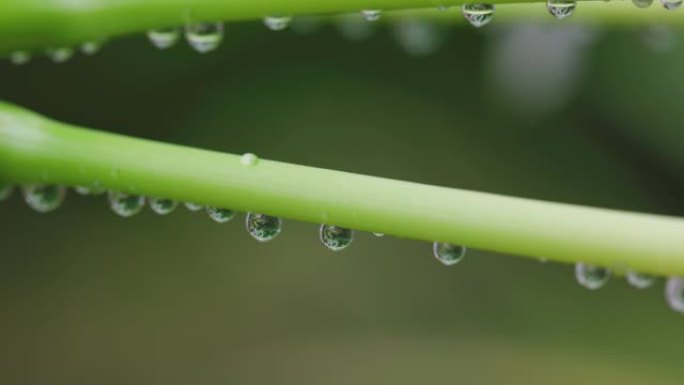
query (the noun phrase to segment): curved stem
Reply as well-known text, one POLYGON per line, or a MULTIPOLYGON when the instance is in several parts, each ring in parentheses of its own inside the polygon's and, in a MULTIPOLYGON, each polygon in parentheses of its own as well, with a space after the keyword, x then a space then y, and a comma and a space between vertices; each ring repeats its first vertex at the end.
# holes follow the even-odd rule
POLYGON ((101 185, 110 189, 150 196, 157 196, 317 223, 326 223, 357 229, 428 241, 436 240, 496 251, 567 262, 581 261, 666 275, 684 274, 684 219, 576 206, 419 184, 264 160, 252 165, 243 165, 240 156, 133 138, 81 128, 54 121, 12 105, 0 103, 0 179, 21 183, 47 183, 73 185, 101 185))

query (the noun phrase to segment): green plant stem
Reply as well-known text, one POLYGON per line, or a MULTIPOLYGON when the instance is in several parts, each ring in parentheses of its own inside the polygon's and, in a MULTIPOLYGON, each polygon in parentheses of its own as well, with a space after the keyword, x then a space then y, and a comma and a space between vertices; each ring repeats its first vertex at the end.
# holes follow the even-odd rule
MULTIPOLYGON (((36 51, 52 47, 75 45, 87 41, 107 39, 145 31, 157 27, 180 25, 190 21, 231 21, 260 19, 267 15, 289 15, 334 14, 370 9, 394 10, 389 19, 396 17, 427 17, 457 23, 464 23, 458 9, 442 12, 436 10, 437 5, 461 5, 465 0, 325 0, 80 0, 76 1, 14 0, 3 0, 0 5, 0 56, 16 50, 36 51)), ((683 26, 684 22, 681 13, 664 10, 656 1, 649 9, 639 9, 627 1, 586 1, 578 4, 576 14, 562 23, 585 23, 605 25, 616 24, 643 25, 657 23, 683 26)), ((490 0, 498 5, 495 18, 496 23, 536 20, 561 23, 549 15, 542 1, 508 0, 490 0)))
POLYGON ((252 166, 242 165, 240 156, 161 143, 81 128, 54 121, 12 105, 0 103, 0 179, 20 183, 42 183, 76 185, 97 185, 134 194, 163 197, 317 223, 326 223, 357 229, 428 241, 435 240, 495 251, 566 262, 581 261, 666 275, 684 274, 684 219, 654 215, 631 213, 532 200, 407 182, 263 160, 252 166))

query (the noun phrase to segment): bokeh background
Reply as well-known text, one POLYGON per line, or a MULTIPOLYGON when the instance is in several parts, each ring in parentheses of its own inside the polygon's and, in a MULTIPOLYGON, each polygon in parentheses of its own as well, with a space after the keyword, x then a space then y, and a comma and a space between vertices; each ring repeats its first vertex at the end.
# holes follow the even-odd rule
MULTIPOLYGON (((359 233, 350 249, 333 254, 317 241, 317 225, 286 221, 281 236, 271 243, 257 244, 244 230, 243 215, 222 226, 181 207, 167 218, 146 212, 126 220, 111 213, 104 198, 70 195, 62 208, 48 215, 32 212, 17 195, 0 204, 2 244, 0 275, 0 382, 10 384, 505 384, 682 384, 684 318, 665 305, 661 281, 652 289, 637 291, 616 276, 604 289, 591 293, 574 282, 573 267, 474 250, 458 265, 447 269, 432 257, 429 243, 359 233)), ((684 216, 684 108, 680 108, 684 91, 682 31, 653 27, 602 29, 555 23, 543 25, 492 25, 482 30, 410 19, 390 24, 369 25, 354 14, 337 22, 301 20, 282 33, 269 31, 258 22, 228 25, 224 43, 217 52, 200 56, 183 43, 165 52, 153 48, 143 35, 109 41, 95 57, 79 56, 60 66, 42 58, 22 67, 0 62, 0 98, 75 124, 169 142, 236 153, 253 152, 270 159, 433 184, 580 204, 684 216)))

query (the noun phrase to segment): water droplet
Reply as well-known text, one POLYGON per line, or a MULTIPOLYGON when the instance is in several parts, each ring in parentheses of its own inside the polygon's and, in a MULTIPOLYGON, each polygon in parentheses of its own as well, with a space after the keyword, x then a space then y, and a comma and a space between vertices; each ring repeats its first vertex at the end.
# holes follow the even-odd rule
POLYGON ((145 199, 143 196, 133 195, 115 191, 110 191, 108 194, 108 199, 112 210, 118 215, 125 217, 129 217, 138 213, 141 211, 145 204, 145 199))
POLYGON ((353 242, 353 230, 341 227, 329 225, 321 225, 319 233, 321 242, 329 249, 333 251, 340 251, 348 247, 353 242))
POLYGON ((220 44, 223 38, 224 32, 224 27, 222 22, 200 22, 198 23, 190 23, 185 26, 185 33, 186 39, 192 48, 201 53, 207 53, 217 48, 220 44))
POLYGON ((629 271, 626 277, 629 284, 634 287, 640 289, 644 289, 652 286, 655 281, 655 276, 648 274, 644 274, 632 271, 629 271))
POLYGON ((27 63, 31 60, 31 56, 28 52, 24 51, 15 51, 10 54, 10 60, 13 64, 18 65, 22 65, 27 63))
POLYGON ((205 207, 202 205, 197 204, 195 203, 189 202, 185 202, 184 204, 187 209, 191 211, 196 212, 201 210, 205 207))
POLYGON ((259 159, 255 154, 251 153, 246 153, 241 156, 241 157, 240 161, 242 165, 247 166, 255 166, 259 161, 259 159))
POLYGON ((286 29, 289 25, 292 20, 292 16, 266 16, 263 20, 265 26, 271 30, 276 31, 280 31, 286 29))
POLYGON ((169 214, 175 210, 178 204, 178 202, 174 200, 165 198, 150 198, 149 201, 150 208, 156 213, 161 215, 165 215, 169 214))
POLYGON ((665 296, 668 303, 671 308, 676 311, 680 313, 684 313, 684 280, 679 277, 671 277, 666 281, 665 292, 665 296))
POLYGON ((213 207, 207 207, 206 210, 211 219, 219 223, 225 223, 229 221, 234 218, 235 214, 233 210, 221 208, 213 207))
POLYGON ((373 22, 379 20, 382 14, 382 10, 370 10, 366 9, 361 11, 363 17, 366 21, 373 22))
POLYGON ((94 55, 99 52, 102 47, 102 43, 98 41, 90 41, 82 43, 80 48, 82 53, 89 56, 94 55))
POLYGON ((66 194, 66 189, 62 186, 37 184, 35 185, 28 185, 23 187, 23 193, 26 203, 34 210, 41 213, 46 213, 57 209, 64 201, 66 194))
POLYGON ((165 28, 162 28, 150 30, 146 33, 149 40, 156 48, 164 50, 173 46, 176 44, 180 36, 180 29, 177 27, 169 27, 165 28))
POLYGON ((576 7, 576 0, 547 0, 546 6, 549 13, 555 17, 560 20, 564 19, 572 15, 576 7))
POLYGON ((48 49, 47 54, 50 59, 55 63, 63 63, 69 60, 73 56, 74 52, 73 48, 67 47, 60 47, 62 48, 48 49))
POLYGON ((282 226, 282 221, 279 217, 274 217, 262 214, 248 213, 246 219, 246 228, 249 234, 255 239, 260 242, 266 242, 273 239, 281 232, 282 226))
POLYGON ((666 10, 675 10, 679 9, 682 5, 684 1, 684 0, 661 0, 661 3, 666 10))
POLYGON ((488 4, 479 3, 477 4, 464 4, 462 7, 462 11, 464 16, 469 23, 475 27, 479 28, 489 23, 492 19, 494 15, 494 5, 488 4))
POLYGON ((0 184, 0 201, 3 201, 9 198, 12 194, 14 189, 12 185, 8 184, 0 184))
POLYGON ((433 242, 433 254, 435 258, 445 265, 448 266, 454 265, 461 261, 465 255, 467 249, 463 246, 455 245, 449 243, 433 242))
POLYGON ((83 185, 79 185, 81 186, 75 186, 74 189, 79 195, 90 196, 100 195, 104 193, 106 190, 102 187, 98 185, 89 186, 83 185))
POLYGON ((632 0, 633 4, 639 8, 646 8, 650 6, 653 2, 653 0, 632 0))
POLYGON ((385 234, 384 233, 380 233, 374 232, 373 235, 375 235, 377 237, 383 237, 385 234))
POLYGON ((589 264, 581 263, 577 263, 575 267, 575 276, 578 283, 588 289, 593 290, 599 289, 607 283, 611 275, 611 271, 606 268, 589 264))

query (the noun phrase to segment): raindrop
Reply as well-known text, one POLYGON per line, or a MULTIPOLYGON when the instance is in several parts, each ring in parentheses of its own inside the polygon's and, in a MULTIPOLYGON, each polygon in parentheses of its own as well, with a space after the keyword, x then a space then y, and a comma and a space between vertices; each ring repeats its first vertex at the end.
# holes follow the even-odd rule
POLYGON ((138 213, 141 211, 145 204, 145 199, 143 196, 135 195, 130 195, 122 192, 110 191, 108 194, 108 199, 112 210, 118 215, 125 217, 129 217, 138 213))
POLYGON ((201 210, 205 207, 202 205, 197 204, 195 203, 189 202, 185 202, 184 204, 187 209, 191 211, 196 212, 201 210))
POLYGON ((241 156, 240 161, 242 165, 247 166, 254 166, 259 162, 259 158, 254 154, 252 153, 246 153, 241 156))
POLYGON ((379 20, 382 14, 382 10, 362 10, 361 13, 363 17, 366 21, 373 22, 379 20))
POLYGON ((265 26, 269 29, 273 31, 280 31, 286 29, 292 21, 292 16, 266 16, 263 20, 265 26))
POLYGON ((80 48, 82 53, 89 56, 94 55, 99 52, 102 47, 102 43, 97 41, 90 41, 82 43, 80 48))
POLYGON ((454 265, 461 261, 465 255, 467 249, 463 246, 455 245, 448 243, 434 242, 433 247, 433 253, 436 259, 445 265, 448 266, 454 265))
POLYGON ((632 286, 639 289, 644 289, 652 286, 655 281, 655 276, 648 274, 644 274, 632 271, 629 271, 626 276, 628 283, 632 286))
POLYGON ((229 221, 234 218, 235 214, 233 210, 221 208, 213 207, 207 207, 206 210, 209 216, 215 221, 219 223, 225 223, 229 221))
POLYGON ((646 8, 650 6, 653 2, 653 0, 632 0, 633 4, 639 8, 646 8))
POLYGON ((661 0, 661 3, 666 10, 676 10, 680 8, 684 2, 684 0, 661 0))
POLYGON ((684 313, 684 280, 679 277, 671 277, 666 281, 665 292, 665 296, 668 303, 672 309, 680 313, 684 313))
POLYGON ((547 0, 547 4, 546 2, 547 9, 551 15, 560 20, 564 19, 572 15, 576 7, 576 0, 547 0))
POLYGON ((61 47, 63 48, 48 49, 47 52, 48 57, 55 63, 63 63, 69 60, 73 56, 74 52, 73 48, 67 47, 61 47))
POLYGON ((260 242, 266 242, 273 239, 281 232, 282 226, 282 221, 279 217, 274 217, 262 214, 248 213, 246 219, 246 228, 249 234, 255 239, 260 242))
POLYGON ((464 4, 462 7, 462 11, 465 18, 469 21, 471 25, 478 28, 483 26, 489 23, 492 19, 494 15, 494 5, 490 4, 476 3, 478 4, 464 4))
POLYGON ((66 189, 62 186, 37 184, 35 185, 28 185, 23 187, 23 193, 26 203, 34 210, 41 213, 46 213, 57 209, 64 201, 66 194, 66 189))
POLYGON ((9 198, 12 194, 14 189, 12 185, 8 184, 0 184, 0 201, 3 201, 9 198))
POLYGON ((575 276, 578 283, 588 289, 593 290, 599 289, 607 283, 611 275, 611 271, 606 268, 589 264, 581 263, 577 263, 575 267, 575 276))
POLYGON ((333 251, 340 251, 348 247, 353 242, 353 230, 348 229, 346 228, 328 225, 321 225, 319 233, 321 242, 329 249, 333 251))
POLYGON ((150 198, 149 201, 150 208, 156 213, 161 215, 165 215, 169 214, 175 210, 178 204, 178 202, 174 200, 165 198, 150 198))
POLYGON ((177 27, 169 27, 165 28, 162 28, 150 30, 146 33, 149 40, 156 48, 164 50, 173 46, 176 44, 180 36, 180 29, 177 27))
POLYGON ((192 48, 201 53, 207 53, 217 48, 223 39, 224 29, 223 23, 219 22, 201 22, 197 23, 190 23, 185 26, 185 37, 192 48))
POLYGON ((22 65, 27 63, 31 60, 31 56, 28 52, 24 51, 15 51, 10 54, 10 60, 13 64, 18 65, 22 65))
POLYGON ((90 186, 82 185, 78 185, 80 186, 75 186, 74 189, 79 195, 89 196, 99 195, 103 194, 106 190, 102 187, 98 185, 90 186))

